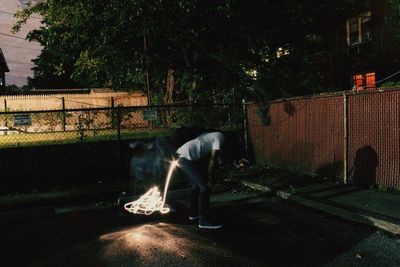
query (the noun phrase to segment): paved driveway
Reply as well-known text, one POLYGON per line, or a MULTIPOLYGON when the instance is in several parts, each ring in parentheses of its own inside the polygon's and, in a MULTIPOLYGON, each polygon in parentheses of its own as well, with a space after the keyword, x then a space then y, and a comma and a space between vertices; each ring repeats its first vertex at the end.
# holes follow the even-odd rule
POLYGON ((167 216, 138 216, 118 217, 115 210, 107 210, 79 212, 26 222, 2 225, 1 266, 25 266, 29 265, 48 266, 400 266, 400 239, 363 225, 356 224, 327 215, 267 196, 252 198, 249 194, 249 199, 223 202, 213 208, 214 217, 225 224, 223 229, 214 231, 199 229, 196 225, 186 222, 184 204, 175 202, 176 212, 167 216))

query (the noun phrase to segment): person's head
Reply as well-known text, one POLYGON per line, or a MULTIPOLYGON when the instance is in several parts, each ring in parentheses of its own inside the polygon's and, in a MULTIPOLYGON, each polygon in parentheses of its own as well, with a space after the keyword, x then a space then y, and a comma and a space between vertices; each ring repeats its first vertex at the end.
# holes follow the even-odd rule
POLYGON ((177 128, 169 139, 169 143, 176 148, 178 148, 187 142, 195 138, 204 132, 206 131, 198 126, 191 126, 189 127, 183 127, 177 128))

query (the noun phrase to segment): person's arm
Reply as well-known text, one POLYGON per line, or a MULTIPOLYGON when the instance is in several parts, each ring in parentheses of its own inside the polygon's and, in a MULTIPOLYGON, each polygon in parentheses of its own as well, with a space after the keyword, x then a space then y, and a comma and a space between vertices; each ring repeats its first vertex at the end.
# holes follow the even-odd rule
POLYGON ((217 157, 219 150, 212 150, 211 152, 210 159, 208 164, 208 168, 209 182, 213 182, 211 180, 212 176, 211 176, 215 166, 215 161, 217 158, 217 157))
POLYGON ((212 172, 214 171, 216 163, 217 160, 220 152, 221 147, 224 141, 224 136, 223 134, 219 132, 214 132, 216 133, 209 133, 214 136, 213 137, 212 147, 211 152, 208 168, 209 181, 212 182, 212 172))

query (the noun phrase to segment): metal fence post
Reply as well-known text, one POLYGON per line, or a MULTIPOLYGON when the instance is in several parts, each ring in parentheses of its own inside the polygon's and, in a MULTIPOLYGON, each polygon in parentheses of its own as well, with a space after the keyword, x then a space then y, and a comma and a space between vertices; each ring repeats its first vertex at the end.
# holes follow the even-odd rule
POLYGON ((245 99, 242 99, 243 118, 243 133, 244 139, 245 151, 245 158, 248 158, 248 139, 247 122, 247 110, 246 106, 245 99))
MULTIPOLYGON (((4 111, 7 112, 7 100, 8 99, 4 98, 4 111)), ((7 128, 8 124, 8 116, 6 115, 4 115, 5 121, 5 125, 7 128)), ((7 133, 7 132, 8 131, 4 132, 7 133)))
POLYGON ((62 123, 63 131, 66 131, 66 120, 65 105, 65 99, 66 98, 62 97, 62 123))
POLYGON ((111 97, 111 127, 114 128, 115 128, 115 116, 114 103, 114 99, 115 98, 111 97))
POLYGON ((117 114, 117 128, 118 142, 120 145, 121 141, 121 119, 120 108, 117 108, 116 112, 117 114))
POLYGON ((348 105, 347 96, 345 92, 343 94, 343 130, 344 128, 343 137, 343 169, 344 175, 343 179, 344 184, 347 184, 348 180, 348 176, 347 178, 348 172, 347 168, 348 156, 348 105))

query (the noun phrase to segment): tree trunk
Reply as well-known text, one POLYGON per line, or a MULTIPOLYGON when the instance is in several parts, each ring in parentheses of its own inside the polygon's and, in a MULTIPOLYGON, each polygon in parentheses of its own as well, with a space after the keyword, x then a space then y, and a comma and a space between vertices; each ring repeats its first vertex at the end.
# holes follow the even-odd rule
POLYGON ((164 98, 164 102, 167 104, 172 104, 173 102, 173 95, 175 83, 174 78, 174 70, 171 68, 169 68, 167 73, 166 94, 164 98))

